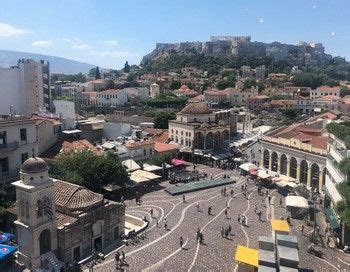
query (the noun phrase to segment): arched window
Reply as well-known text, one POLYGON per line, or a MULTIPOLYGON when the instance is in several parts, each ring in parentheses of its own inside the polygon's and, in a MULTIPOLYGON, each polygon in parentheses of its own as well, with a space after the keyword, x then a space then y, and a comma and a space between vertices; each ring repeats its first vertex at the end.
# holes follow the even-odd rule
POLYGON ((282 154, 280 160, 280 171, 282 175, 286 175, 287 173, 287 158, 285 154, 282 154))
POLYGON ((37 202, 37 208, 36 206, 37 216, 38 218, 43 216, 43 205, 41 200, 39 199, 37 202))
POLYGON ((297 178, 297 159, 296 161, 295 157, 291 157, 290 162, 290 176, 294 178, 297 178))
POLYGON ((25 207, 25 216, 28 220, 29 216, 29 205, 28 201, 25 201, 25 205, 24 203, 25 207))
POLYGON ((272 156, 271 160, 272 160, 271 166, 271 170, 276 172, 278 168, 278 154, 275 152, 273 152, 271 156, 272 156))
POLYGON ((42 255, 50 251, 51 251, 51 234, 50 230, 46 229, 42 231, 39 237, 40 255, 42 255))
POLYGON ((266 149, 265 148, 263 155, 263 165, 267 170, 269 167, 269 151, 266 149))
POLYGON ((302 183, 306 184, 307 182, 308 169, 308 165, 306 161, 304 159, 302 162, 301 160, 300 167, 300 183, 302 183))
POLYGON ((313 163, 311 167, 311 187, 314 188, 318 188, 319 186, 319 181, 320 169, 318 165, 319 164, 313 163))

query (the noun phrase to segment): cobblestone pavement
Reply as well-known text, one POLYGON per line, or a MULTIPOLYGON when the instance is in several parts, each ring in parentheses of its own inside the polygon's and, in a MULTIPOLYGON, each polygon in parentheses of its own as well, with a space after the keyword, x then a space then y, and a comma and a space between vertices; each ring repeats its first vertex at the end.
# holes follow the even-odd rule
MULTIPOLYGON (((146 238, 136 244, 123 247, 126 257, 126 265, 122 268, 127 271, 237 271, 237 265, 234 260, 235 249, 238 244, 258 249, 258 235, 271 235, 270 219, 275 216, 285 215, 284 203, 280 208, 278 200, 282 197, 276 190, 269 192, 273 196, 271 205, 267 204, 267 199, 259 195, 253 181, 247 182, 246 178, 240 175, 238 171, 230 171, 201 165, 196 168, 199 172, 203 171, 217 179, 228 173, 237 183, 226 187, 228 196, 222 196, 221 191, 222 187, 218 187, 186 194, 186 202, 182 202, 182 196, 171 196, 163 191, 152 192, 142 196, 142 205, 136 205, 134 200, 126 202, 127 213, 141 217, 146 216, 150 223, 148 228, 144 231, 146 238), (229 224, 232 228, 232 234, 227 238, 221 238, 221 227, 227 228, 229 224), (196 232, 199 227, 204 235, 204 243, 199 245, 196 241, 196 232), (247 217, 247 227, 239 224, 237 218, 243 214, 247 217), (247 198, 242 195, 241 185, 247 183, 248 191, 247 198), (260 222, 255 212, 255 204, 257 209, 262 211, 262 219, 260 222), (180 235, 184 240, 184 248, 180 249, 180 235), (164 229, 164 218, 166 218, 169 230, 164 229), (212 209, 212 214, 208 215, 207 210, 210 205, 212 209), (226 206, 230 207, 226 218, 225 214, 226 206), (154 212, 153 218, 149 215, 152 207, 154 212), (229 196, 232 188, 234 192, 234 197, 229 196), (197 211, 197 202, 200 206, 200 211, 197 211), (157 226, 155 217, 160 222, 157 226)), ((320 259, 306 253, 306 249, 309 244, 308 238, 300 234, 299 227, 305 222, 292 219, 292 234, 298 236, 300 248, 300 267, 317 271, 350 271, 350 261, 348 255, 334 249, 322 248, 326 258, 320 259)), ((113 253, 106 257, 105 261, 94 266, 93 270, 98 272, 117 271, 113 253)), ((171 186, 165 182, 163 186, 171 186)))

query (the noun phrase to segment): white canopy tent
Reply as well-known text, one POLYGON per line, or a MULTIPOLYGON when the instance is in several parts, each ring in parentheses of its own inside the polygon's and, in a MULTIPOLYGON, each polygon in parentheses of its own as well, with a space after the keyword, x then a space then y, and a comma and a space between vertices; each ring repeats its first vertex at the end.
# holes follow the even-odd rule
POLYGON ((248 163, 241 164, 239 167, 241 169, 248 172, 250 170, 254 169, 258 169, 258 168, 255 164, 251 163, 248 162, 248 163))
POLYGON ((144 164, 143 165, 143 170, 150 172, 161 170, 163 169, 162 167, 154 165, 150 165, 146 163, 144 164))
POLYGON ((135 171, 141 169, 141 168, 135 161, 131 159, 128 159, 124 161, 123 160, 122 165, 127 168, 127 172, 130 172, 135 171))
POLYGON ((130 176, 130 180, 138 184, 142 183, 147 182, 161 178, 161 176, 153 174, 153 173, 142 170, 137 170, 133 172, 132 172, 130 176))
POLYGON ((295 208, 308 209, 309 207, 307 199, 301 196, 287 196, 285 200, 286 206, 287 207, 295 208))

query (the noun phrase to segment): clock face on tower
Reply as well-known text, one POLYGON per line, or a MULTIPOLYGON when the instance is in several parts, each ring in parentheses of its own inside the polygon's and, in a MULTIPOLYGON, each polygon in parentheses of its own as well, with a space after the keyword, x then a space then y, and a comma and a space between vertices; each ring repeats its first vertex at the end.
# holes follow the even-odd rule
POLYGON ((43 199, 43 210, 44 214, 46 214, 51 220, 53 216, 52 206, 52 202, 50 198, 46 196, 43 199))

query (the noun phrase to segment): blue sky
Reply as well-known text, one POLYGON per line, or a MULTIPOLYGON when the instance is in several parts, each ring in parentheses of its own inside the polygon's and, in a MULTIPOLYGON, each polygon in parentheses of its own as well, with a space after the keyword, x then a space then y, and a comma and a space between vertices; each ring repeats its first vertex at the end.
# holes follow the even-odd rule
POLYGON ((350 60, 350 0, 278 0, 186 0, 76 0, 1 0, 0 19, 0 49, 5 49, 47 54, 74 59, 109 68, 121 68, 127 59, 131 64, 138 64, 143 55, 151 51, 157 42, 206 41, 212 35, 250 35, 252 40, 268 42, 277 41, 294 44, 301 40, 320 42, 324 44, 328 53, 343 56, 350 60))

